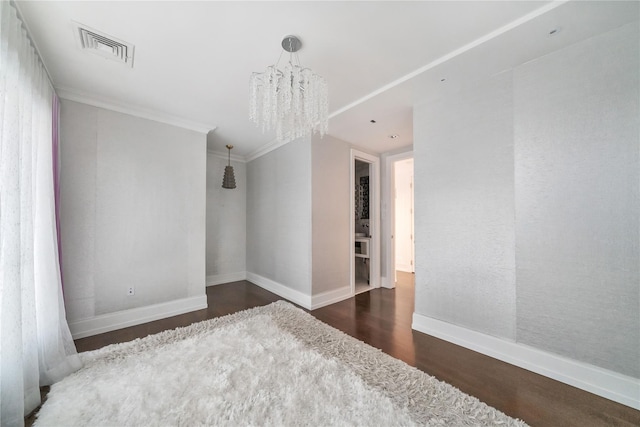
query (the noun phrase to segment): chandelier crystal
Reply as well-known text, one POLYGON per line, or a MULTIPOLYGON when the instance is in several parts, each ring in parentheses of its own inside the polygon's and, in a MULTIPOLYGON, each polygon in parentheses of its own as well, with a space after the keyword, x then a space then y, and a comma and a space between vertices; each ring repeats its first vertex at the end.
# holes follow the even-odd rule
POLYGON ((280 70, 277 63, 267 67, 264 73, 252 73, 250 80, 250 120, 262 129, 263 133, 267 131, 275 131, 277 140, 281 142, 285 142, 317 132, 322 136, 328 132, 328 106, 327 85, 325 80, 310 69, 301 67, 296 52, 301 48, 301 42, 296 36, 286 36, 282 42, 282 48, 290 54, 288 63, 280 70))

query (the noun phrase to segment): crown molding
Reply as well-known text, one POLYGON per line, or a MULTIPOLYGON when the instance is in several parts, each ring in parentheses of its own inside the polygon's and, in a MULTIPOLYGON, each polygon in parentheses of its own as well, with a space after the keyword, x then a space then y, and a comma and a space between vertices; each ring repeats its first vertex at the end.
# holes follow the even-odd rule
POLYGON ((557 8, 567 3, 572 0, 554 0, 539 8, 484 35, 460 47, 401 77, 346 105, 334 111, 329 114, 329 119, 337 116, 395 87, 458 56, 501 35, 557 8))
POLYGON ((97 97, 82 91, 65 87, 56 86, 55 91, 60 98, 85 104, 150 120, 186 129, 205 134, 215 129, 216 126, 188 120, 179 117, 156 111, 123 104, 115 101, 97 97))
POLYGON ((292 141, 281 142, 276 139, 274 139, 269 142, 256 149, 249 153, 246 157, 246 161, 249 162, 254 160, 292 141))
MULTIPOLYGON (((208 149, 206 154, 211 155, 220 158, 226 161, 229 157, 229 154, 227 152, 223 152, 211 150, 208 149)), ((247 159, 243 156, 233 154, 232 153, 230 157, 231 161, 242 163, 246 163, 247 159)))
MULTIPOLYGON (((539 8, 484 35, 464 45, 397 79, 342 107, 329 113, 329 119, 333 118, 385 92, 458 56, 501 35, 569 2, 570 0, 554 0, 539 8)), ((246 161, 249 162, 270 152, 287 143, 285 142, 279 142, 275 139, 251 152, 246 157, 246 161)))

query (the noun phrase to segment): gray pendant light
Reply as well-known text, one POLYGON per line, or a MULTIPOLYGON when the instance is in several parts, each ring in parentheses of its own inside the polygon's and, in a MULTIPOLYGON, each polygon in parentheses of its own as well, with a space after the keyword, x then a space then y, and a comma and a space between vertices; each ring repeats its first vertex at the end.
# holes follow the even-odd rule
POLYGON ((228 189, 232 189, 236 188, 236 186, 233 167, 230 164, 230 151, 233 147, 233 145, 225 145, 229 152, 229 157, 228 164, 225 168, 224 176, 223 181, 222 188, 228 189))

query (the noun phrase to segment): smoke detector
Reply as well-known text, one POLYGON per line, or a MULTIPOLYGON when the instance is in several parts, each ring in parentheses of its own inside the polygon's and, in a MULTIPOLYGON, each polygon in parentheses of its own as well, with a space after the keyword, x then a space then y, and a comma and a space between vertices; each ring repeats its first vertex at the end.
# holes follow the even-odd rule
POLYGON ((77 22, 73 22, 74 30, 77 43, 81 50, 98 55, 111 60, 125 64, 133 68, 134 45, 130 43, 126 42, 77 22))

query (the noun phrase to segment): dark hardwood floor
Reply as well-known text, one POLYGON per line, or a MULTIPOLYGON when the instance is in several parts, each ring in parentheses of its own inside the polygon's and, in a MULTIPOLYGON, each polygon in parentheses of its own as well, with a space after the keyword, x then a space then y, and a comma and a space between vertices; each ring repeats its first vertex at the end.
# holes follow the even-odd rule
MULTIPOLYGON (((433 337, 411 330, 414 296, 413 275, 400 273, 398 286, 394 290, 376 289, 347 300, 310 312, 318 319, 458 388, 513 417, 519 418, 533 426, 640 426, 640 412, 589 393, 433 337)), ((77 340, 76 345, 79 352, 95 349, 109 344, 128 341, 165 330, 271 303, 282 298, 246 281, 241 281, 207 288, 208 309, 77 340)))

